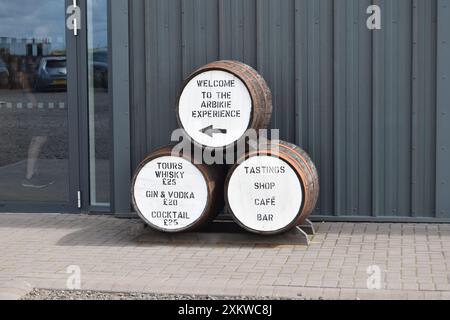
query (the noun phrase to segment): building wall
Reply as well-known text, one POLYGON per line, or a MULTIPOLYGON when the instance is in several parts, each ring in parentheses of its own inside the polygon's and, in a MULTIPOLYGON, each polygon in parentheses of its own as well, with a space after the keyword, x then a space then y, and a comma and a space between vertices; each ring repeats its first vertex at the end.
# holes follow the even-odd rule
POLYGON ((271 127, 281 129, 281 138, 294 142, 308 151, 317 165, 320 173, 321 195, 315 216, 381 219, 385 217, 443 219, 450 218, 449 168, 443 164, 450 156, 444 151, 450 134, 450 121, 436 110, 448 110, 450 95, 438 87, 443 77, 436 72, 442 66, 448 73, 450 56, 445 40, 450 30, 449 0, 149 0, 132 0, 130 5, 131 69, 133 170, 146 153, 158 146, 168 143, 171 132, 177 127, 175 113, 176 98, 183 80, 193 69, 211 61, 222 59, 236 59, 255 67, 266 79, 274 94, 274 111, 271 127), (366 26, 366 10, 373 2, 382 8, 382 30, 370 31, 366 26))
POLYGON ((30 47, 32 57, 33 56, 38 56, 38 47, 41 47, 42 51, 41 55, 45 56, 50 54, 52 48, 50 40, 32 39, 20 39, 5 37, 0 37, 0 50, 2 53, 6 53, 10 55, 19 56, 27 56, 28 47, 30 47))

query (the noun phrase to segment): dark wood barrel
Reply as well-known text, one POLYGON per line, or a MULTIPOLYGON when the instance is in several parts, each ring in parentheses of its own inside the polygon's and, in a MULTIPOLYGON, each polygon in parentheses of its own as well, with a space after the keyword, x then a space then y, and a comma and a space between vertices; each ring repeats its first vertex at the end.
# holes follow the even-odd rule
POLYGON ((237 223, 247 230, 258 234, 269 235, 281 234, 288 231, 304 222, 313 211, 316 205, 319 194, 319 178, 317 170, 313 162, 307 153, 299 147, 285 141, 270 141, 266 148, 247 152, 231 169, 225 182, 225 196, 227 208, 237 223))
POLYGON ((160 231, 172 233, 194 231, 199 229, 213 219, 223 208, 224 203, 223 196, 223 188, 225 173, 223 167, 194 164, 192 155, 174 151, 174 146, 164 146, 151 153, 138 167, 132 181, 132 201, 134 208, 141 218, 151 227, 160 231))
POLYGON ((243 136, 247 129, 265 129, 270 121, 272 113, 272 94, 265 80, 255 69, 239 61, 224 60, 210 63, 197 69, 188 77, 183 86, 177 102, 177 116, 179 125, 184 129, 189 137, 198 145, 211 148, 219 148, 231 146, 243 136))

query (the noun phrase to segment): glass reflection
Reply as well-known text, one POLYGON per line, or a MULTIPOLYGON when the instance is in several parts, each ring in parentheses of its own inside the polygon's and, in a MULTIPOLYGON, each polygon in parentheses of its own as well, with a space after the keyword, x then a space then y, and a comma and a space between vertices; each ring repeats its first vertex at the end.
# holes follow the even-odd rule
POLYGON ((87 16, 88 50, 89 120, 90 173, 90 195, 91 205, 99 207, 108 207, 110 202, 110 148, 111 144, 110 125, 110 107, 108 77, 108 60, 109 56, 108 43, 107 0, 87 0, 87 16))
POLYGON ((67 83, 65 28, 65 0, 22 0, 16 1, 0 0, 0 180, 0 201, 68 202, 68 180, 67 97, 66 93, 67 83))

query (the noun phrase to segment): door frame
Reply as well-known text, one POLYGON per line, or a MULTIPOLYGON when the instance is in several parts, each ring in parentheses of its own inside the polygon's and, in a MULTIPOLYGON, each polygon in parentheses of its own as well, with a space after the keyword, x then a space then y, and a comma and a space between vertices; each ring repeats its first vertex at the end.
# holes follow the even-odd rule
MULTIPOLYGON (((77 56, 76 60, 78 64, 77 73, 78 126, 79 166, 79 191, 81 194, 81 205, 78 213, 101 214, 108 214, 113 212, 113 172, 113 156, 111 150, 110 159, 110 207, 101 207, 92 205, 91 202, 90 150, 89 103, 88 62, 88 15, 87 0, 77 0, 77 3, 81 10, 81 29, 78 31, 76 52, 77 56)), ((108 98, 110 109, 109 113, 110 151, 113 147, 112 138, 113 125, 112 121, 113 115, 112 75, 111 58, 111 22, 110 8, 115 1, 107 0, 107 12, 103 13, 107 15, 108 31, 108 53, 109 57, 108 66, 108 98)))
MULTIPOLYGON (((121 217, 130 217, 131 209, 131 198, 130 194, 131 180, 131 147, 130 124, 130 98, 129 37, 129 0, 107 0, 107 26, 108 48, 108 86, 110 141, 110 206, 106 207, 91 206, 90 191, 89 122, 89 98, 88 85, 78 85, 79 117, 79 152, 80 156, 79 171, 80 187, 82 191, 81 204, 81 212, 96 214, 114 214, 121 217)), ((81 10, 82 18, 81 29, 78 36, 78 84, 88 84, 88 58, 87 54, 88 50, 87 0, 77 0, 81 10)))
POLYGON ((77 38, 77 46, 76 50, 78 66, 77 70, 78 80, 77 78, 78 119, 79 135, 78 133, 79 143, 79 188, 81 195, 81 205, 80 212, 90 211, 90 182, 89 143, 89 114, 88 77, 87 62, 88 64, 87 49, 87 5, 86 0, 78 0, 78 5, 81 10, 81 28, 79 31, 77 38))
MULTIPOLYGON (((88 82, 87 29, 87 0, 76 0, 77 4, 81 9, 80 26, 77 37, 65 25, 67 69, 68 140, 69 146, 69 201, 65 203, 39 203, 20 201, 9 202, 0 200, 0 212, 17 213, 98 213, 102 214, 109 213, 122 217, 131 217, 131 199, 130 194, 131 174, 130 99, 129 34, 129 0, 108 0, 107 12, 108 26, 109 73, 108 77, 110 110, 110 141, 111 145, 110 164, 110 208, 91 206, 90 199, 89 128, 89 102, 87 80, 88 82), (78 206, 78 192, 81 192, 81 207, 78 206)), ((73 4, 73 0, 65 0, 65 9, 73 4)), ((65 14, 65 20, 69 15, 65 14)))

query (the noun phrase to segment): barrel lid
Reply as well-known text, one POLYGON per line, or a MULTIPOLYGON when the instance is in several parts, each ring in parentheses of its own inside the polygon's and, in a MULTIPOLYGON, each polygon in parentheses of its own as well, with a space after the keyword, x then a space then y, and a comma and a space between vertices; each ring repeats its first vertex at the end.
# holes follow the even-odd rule
POLYGON ((241 138, 249 127, 251 122, 253 105, 251 94, 243 81, 236 75, 229 71, 216 69, 212 69, 199 72, 189 79, 180 95, 178 103, 178 119, 181 125, 192 140, 201 145, 207 147, 217 148, 226 147, 233 144, 241 138))
POLYGON ((196 167, 193 163, 182 157, 166 156, 162 156, 150 159, 140 166, 133 180, 132 193, 133 204, 140 217, 149 225, 155 229, 167 232, 180 232, 192 228, 202 219, 206 209, 208 200, 208 188, 206 180, 200 169, 196 167))
POLYGON ((277 157, 268 155, 252 156, 243 162, 232 171, 229 176, 226 194, 227 202, 231 212, 239 224, 246 229, 255 233, 270 234, 276 234, 287 230, 294 226, 298 217, 301 213, 301 209, 303 204, 303 188, 298 175, 288 163, 277 157))

